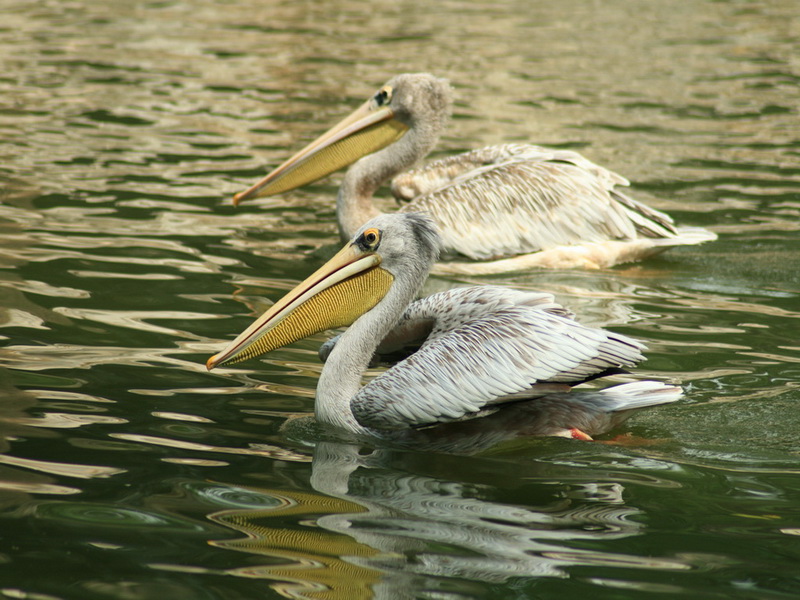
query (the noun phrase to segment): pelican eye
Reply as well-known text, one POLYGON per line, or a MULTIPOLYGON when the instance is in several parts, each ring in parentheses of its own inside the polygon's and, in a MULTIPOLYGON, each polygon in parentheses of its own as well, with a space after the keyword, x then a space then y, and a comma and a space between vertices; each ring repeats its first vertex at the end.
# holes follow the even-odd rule
POLYGON ((379 107, 389 103, 392 97, 392 88, 389 86, 385 86, 375 94, 374 98, 375 104, 379 107))
POLYGON ((375 228, 370 228, 363 232, 356 241, 356 243, 363 251, 371 251, 377 249, 380 243, 380 239, 381 235, 379 230, 375 228))

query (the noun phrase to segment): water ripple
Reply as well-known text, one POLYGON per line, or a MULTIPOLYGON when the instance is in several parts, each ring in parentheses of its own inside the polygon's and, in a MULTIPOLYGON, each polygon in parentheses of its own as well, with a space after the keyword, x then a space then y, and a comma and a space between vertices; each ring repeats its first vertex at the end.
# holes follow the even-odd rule
POLYGON ((16 548, 0 557, 10 573, 4 595, 198 598, 266 595, 343 597, 520 597, 684 595, 735 598, 795 596, 797 476, 800 348, 797 344, 800 164, 794 3, 656 2, 637 12, 624 2, 510 3, 394 3, 371 11, 352 3, 165 2, 161 3, 7 1, 0 33, 0 131, 0 393, 0 490, 4 536, 16 548), (453 118, 435 156, 513 140, 574 149, 631 179, 633 196, 672 214, 678 223, 712 228, 720 236, 716 243, 671 251, 642 263, 592 272, 531 272, 488 278, 432 278, 424 291, 490 283, 553 293, 584 321, 642 339, 650 347, 638 373, 683 384, 684 401, 633 417, 622 436, 587 445, 567 440, 518 440, 474 456, 450 456, 443 449, 351 447, 315 427, 289 430, 311 412, 320 365, 315 353, 324 333, 240 367, 207 373, 203 362, 262 310, 321 264, 338 243, 333 210, 340 174, 291 193, 233 208, 229 199, 354 107, 390 74, 426 69, 450 77, 456 95, 453 118))
POLYGON ((84 479, 95 478, 105 478, 124 473, 125 469, 120 469, 108 467, 91 465, 82 465, 21 458, 5 454, 0 454, 0 464, 23 468, 47 473, 57 475, 84 479))

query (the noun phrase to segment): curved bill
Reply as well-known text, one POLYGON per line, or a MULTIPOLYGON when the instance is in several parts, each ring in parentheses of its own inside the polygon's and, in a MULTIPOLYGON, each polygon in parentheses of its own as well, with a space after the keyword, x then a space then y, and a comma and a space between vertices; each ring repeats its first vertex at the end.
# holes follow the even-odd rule
POLYGON ((344 248, 327 263, 276 303, 244 331, 223 351, 211 357, 207 362, 208 369, 227 363, 237 362, 263 354, 323 330, 350 325, 353 321, 376 305, 387 293, 393 281, 393 275, 379 266, 382 259, 376 254, 362 252, 352 243, 344 248))
POLYGON ((370 99, 350 115, 297 153, 249 189, 235 195, 233 201, 235 205, 246 199, 273 195, 303 186, 349 165, 364 156, 381 149, 396 141, 407 131, 408 127, 394 118, 394 112, 389 106, 375 107, 374 102, 370 99))

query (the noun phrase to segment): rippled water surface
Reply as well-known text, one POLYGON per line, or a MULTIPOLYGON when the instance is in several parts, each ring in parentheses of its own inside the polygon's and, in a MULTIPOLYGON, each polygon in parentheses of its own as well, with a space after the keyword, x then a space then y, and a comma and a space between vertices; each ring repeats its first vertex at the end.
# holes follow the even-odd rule
POLYGON ((138 2, 115 0, 0 0, 0 391, 0 598, 149 598, 796 598, 800 593, 800 136, 800 24, 795 0, 754 1, 420 2, 199 0, 138 2), (503 141, 527 141, 576 150, 631 179, 635 196, 672 214, 679 223, 711 228, 720 240, 632 265, 592 272, 529 272, 490 278, 430 279, 430 291, 465 283, 491 283, 552 292, 586 321, 646 340, 650 350, 639 372, 684 385, 684 400, 636 416, 600 443, 534 438, 487 448, 477 454, 388 447, 322 437, 315 428, 287 418, 312 414, 321 334, 236 368, 207 372, 203 363, 262 309, 322 263, 322 256, 337 240, 332 204, 340 174, 293 193, 231 207, 230 198, 343 115, 392 75, 421 69, 451 78, 457 96, 454 118, 435 156, 503 141))

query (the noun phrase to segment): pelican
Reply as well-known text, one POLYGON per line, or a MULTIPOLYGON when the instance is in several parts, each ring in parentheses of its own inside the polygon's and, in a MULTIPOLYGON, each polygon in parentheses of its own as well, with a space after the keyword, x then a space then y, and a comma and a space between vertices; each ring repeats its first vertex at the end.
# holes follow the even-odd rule
POLYGON ((620 188, 630 184, 626 179, 571 151, 550 149, 527 144, 494 145, 434 162, 424 167, 402 173, 433 150, 451 112, 451 89, 447 81, 426 73, 397 75, 385 84, 358 109, 247 190, 234 196, 234 204, 249 198, 273 195, 300 187, 351 164, 342 181, 335 208, 342 241, 349 240, 364 223, 381 213, 373 203, 373 194, 391 177, 394 197, 406 203, 401 212, 427 212, 434 219, 442 237, 444 253, 457 259, 437 266, 436 273, 487 274, 538 267, 563 268, 602 268, 640 259, 678 245, 696 244, 715 239, 716 234, 701 228, 676 228, 671 217, 626 195, 620 188))
MULTIPOLYGON (((643 344, 623 335, 581 325, 548 294, 524 292, 493 286, 456 288, 414 301, 438 255, 441 241, 429 216, 418 213, 396 213, 377 216, 359 229, 351 241, 328 262, 270 308, 222 351, 208 359, 208 369, 253 357, 326 329, 349 326, 329 349, 316 391, 315 412, 317 421, 359 434, 423 427, 487 415, 507 403, 530 399, 555 391, 568 391, 572 386, 616 372, 642 360, 643 344), (362 387, 361 378, 374 355, 399 351, 416 346, 420 348, 362 387)), ((618 409, 626 410, 677 399, 681 389, 649 381, 664 394, 630 394, 631 403, 618 409)))

